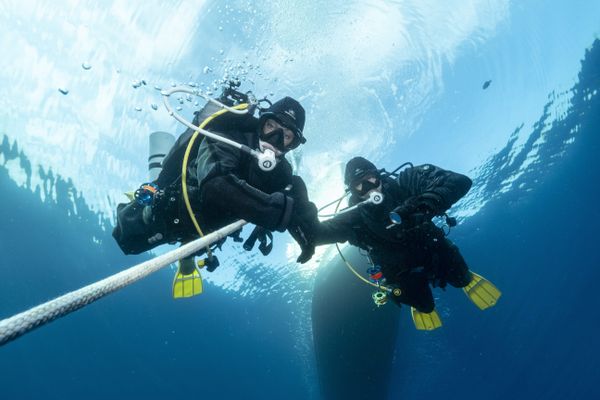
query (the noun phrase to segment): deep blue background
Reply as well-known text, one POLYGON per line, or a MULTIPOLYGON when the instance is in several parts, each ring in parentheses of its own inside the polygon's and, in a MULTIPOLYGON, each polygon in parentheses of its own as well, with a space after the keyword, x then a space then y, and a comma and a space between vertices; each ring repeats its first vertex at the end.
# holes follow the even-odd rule
MULTIPOLYGON (((485 206, 483 210, 453 231, 451 237, 460 247, 471 268, 493 281, 504 293, 496 308, 482 312, 471 305, 460 291, 451 289, 439 293, 438 307, 450 314, 443 315, 445 328, 429 334, 412 332, 410 339, 414 345, 409 366, 399 366, 395 374, 398 380, 390 398, 424 398, 428 397, 506 399, 588 399, 600 397, 597 379, 600 370, 598 337, 600 332, 598 284, 600 280, 600 255, 598 251, 600 212, 598 206, 600 175, 598 156, 600 149, 600 101, 597 94, 587 97, 600 89, 600 41, 596 40, 585 56, 566 118, 547 126, 545 113, 522 151, 523 156, 534 147, 537 137, 544 136, 546 143, 540 148, 539 159, 514 185, 523 187, 498 196, 485 206), (562 156, 558 156, 565 145, 564 141, 577 126, 576 140, 562 156)), ((489 197, 494 196, 502 181, 514 173, 506 162, 512 142, 485 165, 490 175, 486 188, 489 197)))
MULTIPOLYGON (((296 352, 292 332, 291 310, 295 306, 277 298, 256 299, 238 298, 208 284, 202 297, 179 301, 172 300, 170 294, 173 271, 167 270, 157 273, 92 305, 41 328, 0 349, 0 386, 3 399, 103 399, 112 398, 153 399, 178 397, 199 398, 276 398, 305 399, 312 385, 306 383, 303 354, 296 352)), ((144 259, 140 256, 123 256, 110 235, 110 226, 104 231, 98 227, 96 215, 79 199, 78 216, 67 216, 74 206, 67 193, 76 193, 72 185, 59 178, 47 178, 46 185, 56 184, 59 195, 58 202, 40 203, 39 196, 26 189, 17 187, 8 177, 5 169, 0 166, 0 189, 2 193, 0 244, 1 263, 0 274, 0 317, 4 318, 61 294, 105 277, 144 259), (93 243, 92 236, 102 241, 102 245, 93 243)), ((5 147, 2 152, 10 155, 15 146, 5 147)))

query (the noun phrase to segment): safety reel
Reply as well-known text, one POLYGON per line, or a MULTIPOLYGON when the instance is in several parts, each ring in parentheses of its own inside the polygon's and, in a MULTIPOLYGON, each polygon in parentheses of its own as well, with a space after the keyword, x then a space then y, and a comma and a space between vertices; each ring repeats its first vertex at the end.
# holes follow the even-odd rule
POLYGON ((380 290, 373 292, 372 297, 373 300, 377 307, 378 307, 382 306, 386 304, 388 300, 387 292, 380 290))
POLYGON ((378 290, 372 293, 372 298, 377 307, 382 306, 386 304, 388 300, 388 296, 385 290, 381 286, 382 283, 384 283, 385 279, 381 270, 380 266, 374 265, 366 270, 369 276, 369 281, 378 286, 378 290))

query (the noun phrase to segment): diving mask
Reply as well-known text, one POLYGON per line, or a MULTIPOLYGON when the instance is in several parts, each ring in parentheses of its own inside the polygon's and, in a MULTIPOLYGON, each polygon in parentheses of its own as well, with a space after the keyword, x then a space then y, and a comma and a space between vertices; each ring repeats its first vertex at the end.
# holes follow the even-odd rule
POLYGON ((364 198, 371 190, 380 188, 381 181, 378 177, 370 175, 372 176, 366 176, 355 184, 351 186, 351 193, 359 197, 364 198))

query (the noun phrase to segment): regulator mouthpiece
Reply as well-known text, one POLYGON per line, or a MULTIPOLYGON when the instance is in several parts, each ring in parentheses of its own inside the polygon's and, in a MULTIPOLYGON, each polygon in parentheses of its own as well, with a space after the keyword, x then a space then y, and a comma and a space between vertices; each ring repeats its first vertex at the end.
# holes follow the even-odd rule
POLYGON ((383 201, 383 195, 382 193, 377 191, 372 191, 374 192, 369 193, 369 197, 367 201, 373 204, 378 205, 382 203, 383 201))
POLYGON ((270 171, 274 169, 276 165, 276 159, 275 154, 272 150, 268 149, 265 149, 264 152, 258 154, 257 159, 258 157, 258 160, 259 168, 264 171, 270 171))

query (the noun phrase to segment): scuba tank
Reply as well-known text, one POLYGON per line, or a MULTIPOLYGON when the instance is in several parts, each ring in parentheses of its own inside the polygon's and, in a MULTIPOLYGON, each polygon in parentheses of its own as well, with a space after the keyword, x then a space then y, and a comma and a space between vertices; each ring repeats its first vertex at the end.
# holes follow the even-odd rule
POLYGON ((149 139, 148 174, 148 182, 142 184, 134 193, 134 198, 139 205, 144 206, 152 206, 155 201, 155 196, 160 195, 160 187, 155 183, 163 168, 163 161, 175 143, 175 138, 171 133, 160 131, 150 132, 149 139))
POLYGON ((175 137, 167 132, 158 131, 150 133, 149 139, 148 178, 150 182, 155 181, 158 177, 162 169, 162 162, 173 146, 175 142, 175 137))

